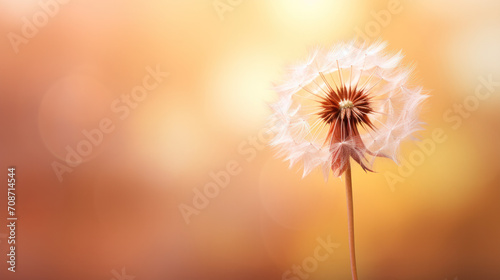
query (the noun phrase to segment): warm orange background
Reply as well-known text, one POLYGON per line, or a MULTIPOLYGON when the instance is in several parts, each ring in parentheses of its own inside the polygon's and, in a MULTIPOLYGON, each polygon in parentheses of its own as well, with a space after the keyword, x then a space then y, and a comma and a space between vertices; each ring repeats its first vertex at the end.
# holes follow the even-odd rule
MULTIPOLYGON (((419 139, 431 139, 434 129, 443 130, 447 140, 439 144, 391 189, 385 177, 388 173, 399 174, 396 164, 382 160, 376 163, 377 174, 366 174, 356 166, 353 172, 358 265, 360 279, 486 279, 500 279, 500 145, 500 86, 495 86, 489 99, 481 100, 463 117, 449 110, 471 98, 480 84, 479 76, 500 82, 500 2, 495 0, 472 1, 400 0, 400 10, 380 26, 372 14, 385 10, 391 1, 245 0, 219 18, 211 0, 169 1, 120 1, 70 0, 15 54, 7 36, 11 31, 20 34, 24 16, 30 20, 41 8, 36 0, 0 0, 0 155, 2 178, 7 178, 7 166, 17 166, 17 273, 6 271, 6 182, 0 189, 0 279, 111 279, 123 268, 137 280, 242 279, 281 279, 284 272, 313 253, 317 238, 330 236, 341 245, 308 279, 350 279, 344 187, 340 179, 332 178, 326 184, 318 171, 302 180, 297 169, 288 169, 261 140, 253 141, 265 125, 269 111, 266 103, 276 98, 270 89, 288 64, 306 56, 308 48, 356 38, 356 29, 370 28, 374 38, 387 40, 391 51, 404 50, 406 63, 417 63, 414 81, 432 92, 423 110, 422 118, 427 124, 419 139), (50 164, 65 157, 65 146, 75 147, 83 137, 80 131, 95 129, 103 118, 110 118, 115 127, 81 164, 59 182, 50 164), (193 192, 212 181, 209 173, 222 171, 234 159, 242 170, 187 226, 178 208, 180 204, 192 204, 193 192), (171 74, 123 120, 109 108, 113 101, 143 82, 147 66, 157 66, 171 74)), ((421 151, 414 143, 405 143, 402 150, 403 159, 421 151)))

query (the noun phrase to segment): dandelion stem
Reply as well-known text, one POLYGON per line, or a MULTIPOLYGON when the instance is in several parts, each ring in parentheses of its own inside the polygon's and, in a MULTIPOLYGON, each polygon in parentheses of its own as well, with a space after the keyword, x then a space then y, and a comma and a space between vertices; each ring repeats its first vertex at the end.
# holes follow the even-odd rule
POLYGON ((350 253, 351 267, 351 271, 353 280, 358 280, 357 273, 356 264, 355 251, 354 228, 353 197, 352 190, 352 186, 351 169, 350 158, 347 162, 347 168, 345 172, 346 197, 347 201, 348 220, 349 242, 350 253))

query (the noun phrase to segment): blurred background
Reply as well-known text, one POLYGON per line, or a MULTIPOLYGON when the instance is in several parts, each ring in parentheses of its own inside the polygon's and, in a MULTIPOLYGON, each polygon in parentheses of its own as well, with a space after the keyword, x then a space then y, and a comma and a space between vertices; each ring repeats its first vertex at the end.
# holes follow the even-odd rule
POLYGON ((17 200, 17 273, 7 272, 7 221, 7 182, 0 192, 0 279, 133 279, 138 280, 175 279, 350 279, 346 205, 343 181, 334 177, 325 183, 320 170, 301 180, 301 171, 276 158, 266 144, 265 125, 270 112, 267 103, 276 100, 271 84, 281 78, 288 65, 304 58, 311 47, 356 38, 368 41, 386 40, 391 52, 404 51, 406 64, 417 64, 413 83, 431 91, 421 117, 427 128, 418 135, 427 148, 411 143, 402 144, 402 168, 384 158, 375 163, 376 173, 365 174, 357 165, 353 171, 357 255, 359 279, 500 279, 500 18, 500 1, 388 0, 373 1, 279 0, 101 1, 93 0, 0 0, 0 161, 4 180, 9 166, 16 166, 17 200), (336 247, 323 262, 312 259, 321 240, 335 242, 336 247), (294 265, 303 269, 300 275, 293 272, 294 265))

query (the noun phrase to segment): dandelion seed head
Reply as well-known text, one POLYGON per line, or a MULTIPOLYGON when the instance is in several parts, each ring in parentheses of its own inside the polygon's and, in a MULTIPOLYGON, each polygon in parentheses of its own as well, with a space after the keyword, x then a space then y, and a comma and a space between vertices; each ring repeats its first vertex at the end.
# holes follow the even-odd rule
POLYGON ((387 44, 380 42, 371 45, 359 44, 353 42, 341 43, 329 48, 314 48, 304 62, 292 67, 282 82, 276 85, 275 89, 280 99, 270 107, 275 111, 271 118, 271 129, 275 135, 271 143, 277 150, 277 155, 290 161, 291 166, 302 163, 304 177, 316 168, 321 168, 326 180, 330 169, 335 176, 341 176, 346 169, 348 161, 352 158, 366 171, 371 171, 375 157, 384 157, 397 161, 400 142, 422 128, 418 116, 421 104, 427 97, 421 87, 413 87, 408 84, 413 69, 401 65, 402 53, 388 54, 383 51, 387 44))

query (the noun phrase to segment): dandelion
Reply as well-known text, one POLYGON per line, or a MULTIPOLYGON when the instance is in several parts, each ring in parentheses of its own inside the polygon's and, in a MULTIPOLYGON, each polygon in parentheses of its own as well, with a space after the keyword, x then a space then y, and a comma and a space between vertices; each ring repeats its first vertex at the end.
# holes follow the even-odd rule
POLYGON ((354 243, 353 201, 352 196, 351 159, 358 163, 364 171, 373 172, 373 163, 378 156, 391 159, 398 163, 398 152, 401 141, 411 137, 414 132, 422 129, 418 116, 420 105, 427 97, 421 87, 413 87, 408 84, 413 69, 401 66, 402 53, 385 54, 386 43, 378 42, 371 45, 360 44, 354 42, 340 43, 329 49, 317 48, 313 50, 307 60, 291 68, 283 82, 275 87, 280 99, 272 105, 271 128, 275 135, 270 144, 277 148, 277 155, 290 162, 290 167, 300 162, 303 167, 303 177, 318 167, 322 170, 326 181, 331 171, 336 177, 345 176, 351 261, 352 279, 357 280, 354 243))

